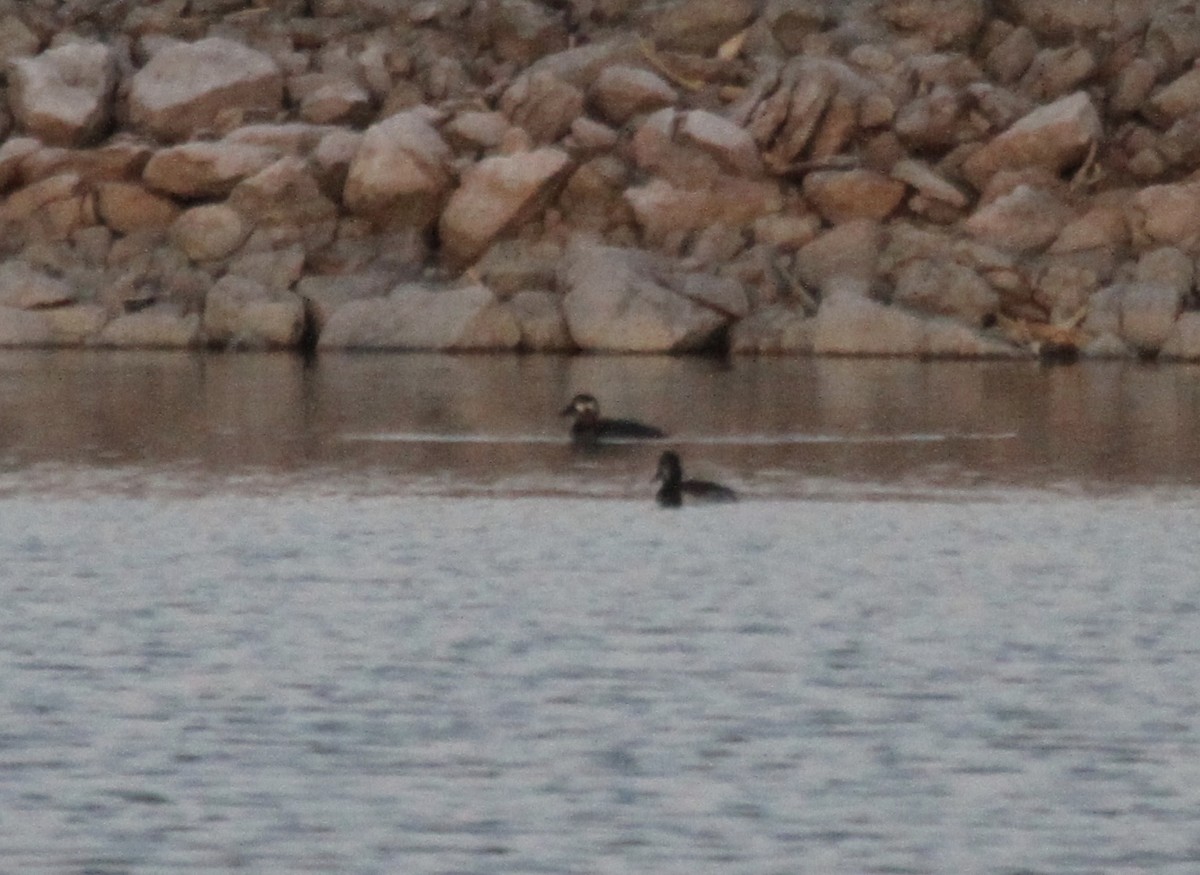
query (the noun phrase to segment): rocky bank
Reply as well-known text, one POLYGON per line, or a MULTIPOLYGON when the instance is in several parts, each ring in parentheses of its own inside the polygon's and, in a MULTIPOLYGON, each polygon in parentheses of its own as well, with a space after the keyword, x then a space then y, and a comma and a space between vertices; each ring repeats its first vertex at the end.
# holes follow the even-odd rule
POLYGON ((1197 265, 1200 240, 1200 3, 1163 0, 172 0, 0 0, 0 230, 0 346, 47 346, 486 350, 996 356, 1079 349, 1084 355, 1200 359, 1197 265))

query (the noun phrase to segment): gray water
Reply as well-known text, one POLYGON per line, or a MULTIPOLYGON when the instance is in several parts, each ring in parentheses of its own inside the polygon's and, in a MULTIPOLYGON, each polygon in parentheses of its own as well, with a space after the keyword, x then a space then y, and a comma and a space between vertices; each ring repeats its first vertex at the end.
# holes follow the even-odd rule
POLYGON ((72 873, 226 872, 497 873, 1193 873, 1200 870, 1200 552, 1195 539, 1199 370, 1116 364, 1045 370, 1021 363, 800 362, 716 363, 669 359, 341 357, 306 367, 290 357, 5 354, 0 367, 0 871, 72 873), (663 512, 652 503, 655 445, 581 454, 567 446, 556 408, 578 389, 593 389, 612 410, 665 424, 690 469, 739 488, 739 504, 663 512))

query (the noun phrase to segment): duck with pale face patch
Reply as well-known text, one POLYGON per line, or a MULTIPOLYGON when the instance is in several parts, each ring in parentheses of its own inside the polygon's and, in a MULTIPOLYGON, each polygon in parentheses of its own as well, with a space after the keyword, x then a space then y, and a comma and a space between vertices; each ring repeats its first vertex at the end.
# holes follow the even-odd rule
POLYGON ((560 413, 564 416, 574 416, 574 421, 571 427, 571 439, 578 444, 593 444, 603 441, 618 441, 656 439, 665 437, 666 433, 659 428, 629 419, 606 418, 601 416, 599 405, 595 397, 585 392, 576 395, 560 413))

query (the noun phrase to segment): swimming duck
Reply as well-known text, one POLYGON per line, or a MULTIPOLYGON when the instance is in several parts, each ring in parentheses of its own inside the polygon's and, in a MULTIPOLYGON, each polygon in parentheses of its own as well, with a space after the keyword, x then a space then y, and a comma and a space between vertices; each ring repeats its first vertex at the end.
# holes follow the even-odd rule
POLYGON ((680 457, 676 452, 668 450, 661 454, 654 480, 662 483, 656 495, 656 499, 659 505, 665 507, 680 507, 686 495, 689 502, 729 502, 737 500, 737 495, 732 489, 716 483, 702 480, 684 479, 680 457))
POLYGON ((574 421, 571 427, 571 438, 578 443, 592 443, 607 439, 650 439, 666 437, 661 429, 632 420, 602 418, 599 414, 599 406, 595 397, 589 394, 582 393, 576 395, 561 412, 562 416, 574 415, 574 421))

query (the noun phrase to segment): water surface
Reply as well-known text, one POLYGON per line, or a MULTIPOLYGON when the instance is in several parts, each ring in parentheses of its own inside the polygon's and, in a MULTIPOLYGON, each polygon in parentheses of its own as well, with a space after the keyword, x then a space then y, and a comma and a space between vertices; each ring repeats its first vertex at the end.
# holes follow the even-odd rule
POLYGON ((310 368, 287 356, 0 354, 0 859, 19 872, 696 873, 1192 873, 1200 869, 1200 719, 1195 466, 1198 370, 1111 364, 1046 370, 1022 363, 780 362, 391 356, 326 357, 310 368), (667 426, 690 468, 738 487, 741 504, 666 512, 651 501, 656 445, 574 452, 555 411, 578 390, 593 390, 610 409, 667 426))

